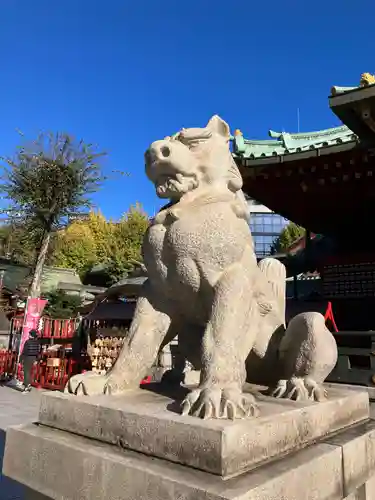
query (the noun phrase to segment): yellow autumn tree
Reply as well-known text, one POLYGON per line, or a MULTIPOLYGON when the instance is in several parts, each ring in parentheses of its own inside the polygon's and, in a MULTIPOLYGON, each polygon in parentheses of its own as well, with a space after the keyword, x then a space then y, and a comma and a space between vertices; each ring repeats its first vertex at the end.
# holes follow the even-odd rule
POLYGON ((96 243, 92 232, 88 224, 83 221, 75 221, 64 230, 57 233, 54 242, 54 249, 50 260, 53 265, 57 267, 68 268, 75 269, 81 276, 89 269, 97 262, 97 256, 96 243))
POLYGON ((141 249, 144 235, 148 227, 149 223, 147 215, 143 210, 139 203, 129 209, 122 217, 118 223, 113 225, 112 251, 110 259, 107 266, 107 272, 112 282, 116 281, 131 271, 134 267, 135 263, 142 261, 141 249))
POLYGON ((141 261, 141 248, 144 234, 149 224, 147 215, 142 209, 141 205, 137 204, 129 209, 118 221, 107 221, 100 212, 91 212, 86 219, 71 223, 65 230, 58 233, 55 241, 52 262, 54 266, 75 269, 81 276, 96 265, 102 265, 108 277, 109 283, 113 283, 133 269, 135 263, 141 261))
POLYGON ((107 221, 103 214, 99 211, 95 212, 91 212, 86 220, 80 221, 83 226, 87 228, 95 244, 96 263, 100 263, 105 262, 109 259, 112 252, 112 241, 115 224, 111 221, 107 221))

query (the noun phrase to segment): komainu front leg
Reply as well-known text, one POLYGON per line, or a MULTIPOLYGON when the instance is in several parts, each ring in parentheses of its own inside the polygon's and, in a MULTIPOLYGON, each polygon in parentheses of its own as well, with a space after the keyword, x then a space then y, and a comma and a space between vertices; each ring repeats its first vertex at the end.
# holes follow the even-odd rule
POLYGON ((278 398, 285 398, 297 400, 307 400, 322 401, 326 399, 327 393, 323 386, 323 382, 335 366, 337 359, 337 346, 334 338, 326 326, 324 318, 320 313, 314 312, 298 314, 290 322, 280 345, 280 359, 283 372, 283 377, 271 391, 272 395, 278 398))
POLYGON ((255 301, 249 296, 251 288, 247 273, 240 264, 231 267, 224 273, 214 289, 214 299, 211 311, 211 317, 204 332, 202 344, 202 367, 199 387, 188 395, 182 403, 182 413, 204 418, 225 418, 234 419, 257 415, 257 407, 253 396, 243 394, 242 389, 246 377, 245 360, 253 344, 256 331, 256 325, 250 326, 254 315, 255 301))
POLYGON ((137 387, 156 357, 159 349, 166 336, 171 335, 171 317, 156 306, 157 300, 150 285, 147 281, 143 288, 143 292, 138 301, 129 333, 126 338, 123 347, 115 364, 109 372, 103 376, 90 372, 72 377, 67 384, 66 391, 77 395, 118 394, 130 388, 137 387))

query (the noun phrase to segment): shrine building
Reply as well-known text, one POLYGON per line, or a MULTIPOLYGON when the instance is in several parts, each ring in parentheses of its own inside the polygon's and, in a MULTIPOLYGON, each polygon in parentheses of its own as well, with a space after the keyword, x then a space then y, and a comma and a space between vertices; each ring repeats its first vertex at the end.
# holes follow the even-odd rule
POLYGON ((315 132, 295 133, 297 134, 269 131, 270 140, 251 140, 244 138, 240 130, 236 131, 233 140, 233 154, 244 180, 244 193, 285 217, 318 234, 330 235, 341 238, 351 231, 351 237, 369 235, 368 219, 375 214, 375 180, 373 176, 375 163, 375 84, 367 83, 371 75, 364 74, 359 87, 332 87, 329 100, 331 109, 344 124, 341 126, 315 132))
POLYGON ((253 140, 245 138, 238 129, 233 136, 233 156, 241 172, 244 182, 243 188, 246 195, 264 205, 277 214, 302 226, 307 229, 306 254, 312 246, 319 251, 304 260, 306 271, 319 271, 322 283, 322 297, 331 301, 343 323, 353 329, 353 320, 362 322, 360 329, 375 329, 373 316, 363 313, 364 309, 373 309, 375 305, 375 243, 372 233, 375 217, 375 77, 369 74, 363 74, 358 87, 332 87, 329 99, 330 107, 343 124, 337 127, 313 132, 293 133, 269 131, 269 140, 253 140), (320 236, 309 240, 312 233, 320 236))

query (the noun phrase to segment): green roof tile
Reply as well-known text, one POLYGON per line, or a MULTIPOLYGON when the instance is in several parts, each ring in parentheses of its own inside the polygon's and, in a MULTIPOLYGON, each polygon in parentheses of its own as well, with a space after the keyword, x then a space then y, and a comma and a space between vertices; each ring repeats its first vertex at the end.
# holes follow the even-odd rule
MULTIPOLYGON (((59 283, 60 282, 69 283, 77 285, 82 285, 80 278, 74 270, 59 268, 45 266, 42 274, 41 289, 42 293, 46 293, 57 288, 59 283)), ((4 270, 3 287, 12 293, 15 293, 20 286, 24 283, 26 278, 30 275, 30 268, 26 266, 14 263, 7 259, 0 257, 0 267, 4 270)))
MULTIPOLYGON (((236 158, 247 160, 243 163, 247 166, 252 165, 252 160, 256 160, 256 164, 261 163, 263 158, 266 163, 274 163, 283 161, 283 156, 292 153, 306 153, 302 156, 306 157, 315 154, 319 154, 319 150, 327 147, 343 145, 341 149, 346 149, 355 147, 362 137, 359 131, 354 127, 353 123, 345 121, 342 116, 338 115, 340 119, 349 125, 349 127, 345 125, 318 131, 299 133, 277 132, 270 130, 269 133, 271 140, 252 140, 244 138, 240 131, 236 130, 233 136, 231 136, 233 156, 236 158), (350 128, 355 129, 356 133, 350 128)), ((368 73, 362 73, 360 80, 359 85, 355 87, 339 87, 335 86, 331 88, 331 98, 330 100, 332 108, 332 100, 336 96, 347 93, 354 93, 362 90, 367 87, 375 87, 375 75, 368 73)), ((292 155, 289 160, 301 157, 292 155)), ((327 153, 336 149, 332 147, 327 153)))
POLYGON ((311 132, 299 133, 277 132, 270 130, 269 133, 271 140, 253 140, 245 139, 241 134, 237 133, 233 138, 233 152, 234 156, 253 159, 272 157, 276 157, 291 153, 297 153, 301 152, 349 142, 357 139, 356 135, 346 126, 342 126, 324 130, 311 132))
POLYGON ((41 289, 42 293, 47 293, 58 288, 58 285, 60 282, 69 283, 73 285, 82 285, 80 278, 74 270, 61 268, 51 267, 45 266, 42 276, 41 289))
POLYGON ((331 89, 331 95, 334 96, 342 94, 356 90, 360 88, 361 87, 345 87, 333 86, 331 89))

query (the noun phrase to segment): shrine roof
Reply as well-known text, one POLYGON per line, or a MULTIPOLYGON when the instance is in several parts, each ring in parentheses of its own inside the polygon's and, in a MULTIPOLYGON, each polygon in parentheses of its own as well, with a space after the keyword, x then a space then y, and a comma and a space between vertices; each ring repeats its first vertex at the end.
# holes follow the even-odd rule
POLYGON ((357 137, 347 126, 343 125, 338 127, 317 131, 300 133, 278 132, 271 130, 269 132, 270 140, 252 140, 244 138, 241 132, 237 130, 232 140, 233 146, 233 153, 235 157, 253 160, 267 158, 271 159, 273 158, 277 161, 278 157, 295 153, 299 153, 321 149, 327 147, 341 145, 345 143, 349 143, 357 140, 357 137))
POLYGON ((253 140, 244 138, 240 130, 236 130, 232 137, 233 155, 243 166, 248 166, 286 161, 301 160, 315 155, 335 153, 353 148, 360 142, 374 142, 375 124, 375 75, 368 73, 362 73, 359 85, 350 87, 341 87, 335 86, 331 87, 330 107, 344 125, 319 131, 299 133, 269 131, 270 140, 253 140))
POLYGON ((369 87, 373 87, 375 83, 375 76, 369 73, 362 73, 359 85, 355 86, 346 87, 334 86, 331 89, 331 97, 333 97, 355 91, 359 91, 365 88, 369 87))
MULTIPOLYGON (((315 132, 297 133, 279 132, 269 131, 269 140, 251 140, 244 137, 238 129, 232 138, 232 154, 243 178, 243 191, 275 212, 315 233, 340 239, 346 238, 347 234, 368 234, 367 223, 375 217, 374 191, 375 179, 375 75, 363 73, 358 87, 333 87, 329 101, 330 108, 343 125, 315 132)), ((356 245, 364 239, 360 236, 354 238, 356 245)))

